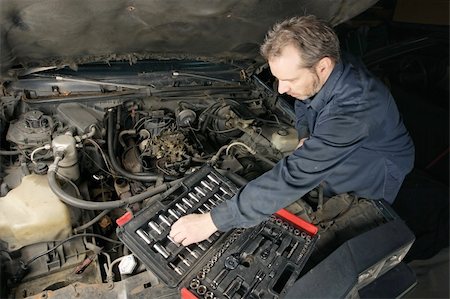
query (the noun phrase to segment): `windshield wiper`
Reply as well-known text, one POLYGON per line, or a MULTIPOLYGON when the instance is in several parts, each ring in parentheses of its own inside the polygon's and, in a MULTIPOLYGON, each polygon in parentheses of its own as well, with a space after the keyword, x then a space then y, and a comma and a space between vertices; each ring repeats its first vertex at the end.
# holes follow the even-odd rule
POLYGON ((59 76, 55 76, 56 81, 63 81, 74 82, 91 84, 102 85, 127 88, 137 90, 141 89, 154 88, 156 87, 152 85, 144 85, 128 84, 109 82, 103 82, 105 81, 86 79, 74 78, 59 76))
POLYGON ((176 77, 181 76, 195 78, 203 79, 220 82, 223 83, 236 85, 240 85, 240 82, 233 81, 229 80, 207 76, 189 73, 181 72, 177 71, 173 71, 172 74, 172 76, 176 77))

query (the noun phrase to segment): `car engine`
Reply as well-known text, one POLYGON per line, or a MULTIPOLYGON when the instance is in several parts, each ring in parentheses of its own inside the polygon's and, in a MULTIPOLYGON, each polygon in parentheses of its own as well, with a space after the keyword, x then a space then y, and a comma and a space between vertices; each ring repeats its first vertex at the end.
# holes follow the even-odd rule
MULTIPOLYGON (((78 283, 99 284, 123 280, 131 275, 117 277, 118 269, 113 266, 130 251, 117 239, 115 221, 127 211, 137 212, 152 202, 152 198, 168 189, 182 178, 193 173, 206 164, 212 166, 239 186, 267 171, 280 159, 294 150, 297 145, 297 132, 292 126, 291 114, 276 107, 276 99, 262 85, 256 86, 250 82, 235 82, 230 88, 222 83, 199 83, 195 81, 170 82, 176 87, 158 86, 162 91, 145 95, 125 92, 126 96, 115 96, 115 92, 124 93, 124 89, 103 91, 102 97, 85 95, 85 91, 73 90, 70 83, 52 86, 52 91, 31 90, 20 81, 13 82, 3 89, 1 116, 2 139, 1 143, 0 228, 2 260, 2 290, 8 289, 13 297, 26 297, 78 283)), ((141 264, 132 275, 146 272, 141 264)))

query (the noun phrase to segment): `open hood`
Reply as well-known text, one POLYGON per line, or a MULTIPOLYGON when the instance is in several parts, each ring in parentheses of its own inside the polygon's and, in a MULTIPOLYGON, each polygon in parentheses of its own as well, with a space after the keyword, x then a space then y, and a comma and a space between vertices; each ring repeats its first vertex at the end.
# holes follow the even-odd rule
POLYGON ((40 1, 26 0, 20 1, 6 0, 1 3, 0 46, 2 78, 11 67, 26 67, 72 65, 89 62, 100 61, 128 60, 132 63, 138 59, 153 58, 236 59, 257 59, 259 45, 262 41, 267 30, 276 22, 291 16, 303 14, 314 14, 336 25, 353 17, 374 4, 377 0, 338 0, 334 1, 320 0, 240 1, 236 0, 204 1, 175 1, 159 0, 109 1, 105 0, 93 1, 48 0, 40 1))

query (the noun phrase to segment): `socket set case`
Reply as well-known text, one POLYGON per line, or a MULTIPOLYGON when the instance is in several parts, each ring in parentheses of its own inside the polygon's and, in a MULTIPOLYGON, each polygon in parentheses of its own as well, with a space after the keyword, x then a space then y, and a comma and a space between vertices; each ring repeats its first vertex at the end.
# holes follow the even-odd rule
POLYGON ((118 227, 118 236, 129 249, 155 274, 170 287, 180 287, 182 298, 276 298, 282 296, 287 288, 296 281, 314 246, 317 236, 317 228, 285 210, 280 210, 268 220, 255 227, 245 229, 241 228, 225 233, 217 232, 204 241, 190 245, 186 247, 173 242, 169 236, 170 227, 179 217, 192 213, 204 213, 223 201, 231 198, 237 192, 237 187, 211 167, 206 166, 200 169, 184 180, 181 186, 164 194, 163 200, 147 207, 118 227))

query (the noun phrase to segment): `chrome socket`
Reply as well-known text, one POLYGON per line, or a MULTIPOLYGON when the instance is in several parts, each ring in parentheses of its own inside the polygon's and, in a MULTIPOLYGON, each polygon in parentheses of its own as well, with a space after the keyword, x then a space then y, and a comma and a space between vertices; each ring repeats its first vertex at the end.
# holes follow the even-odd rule
POLYGON ((170 254, 164 247, 157 243, 156 242, 153 246, 154 249, 159 253, 166 259, 169 258, 170 254))
POLYGON ((206 194, 200 187, 196 186, 195 185, 194 189, 197 193, 204 197, 205 195, 206 197, 206 194))
POLYGON ((196 291, 197 291, 198 294, 202 296, 206 294, 205 293, 207 292, 207 287, 204 285, 199 285, 196 291))
POLYGON ((142 239, 148 244, 152 243, 151 242, 150 236, 149 236, 147 232, 142 229, 138 229, 136 232, 141 238, 142 239))
POLYGON ((160 234, 158 235, 162 234, 162 232, 160 228, 155 222, 151 221, 149 221, 148 224, 148 226, 158 234, 160 234))
POLYGON ((197 276, 197 279, 202 280, 206 277, 206 276, 205 272, 201 271, 197 274, 196 278, 197 276))
POLYGON ((214 189, 205 181, 201 181, 202 182, 200 182, 202 186, 203 184, 203 186, 211 191, 214 189))
POLYGON ((219 181, 216 179, 210 174, 208 175, 207 176, 207 177, 209 180, 217 185, 220 185, 219 181))
POLYGON ((189 285, 191 289, 197 290, 200 285, 200 281, 197 279, 195 278, 191 280, 190 285, 189 285))

